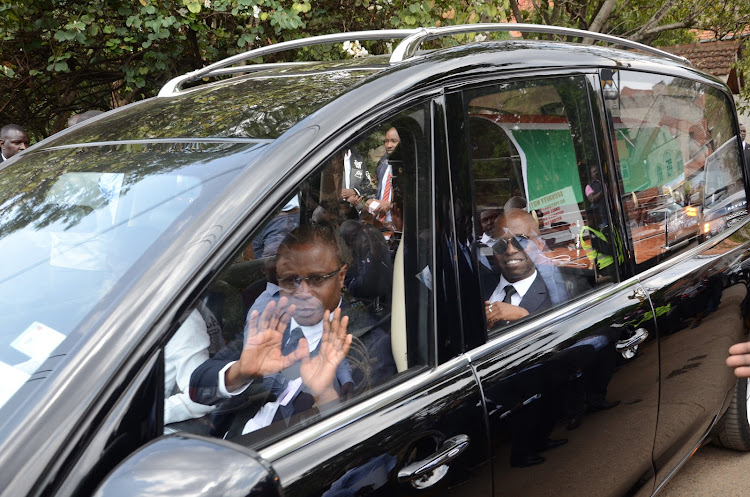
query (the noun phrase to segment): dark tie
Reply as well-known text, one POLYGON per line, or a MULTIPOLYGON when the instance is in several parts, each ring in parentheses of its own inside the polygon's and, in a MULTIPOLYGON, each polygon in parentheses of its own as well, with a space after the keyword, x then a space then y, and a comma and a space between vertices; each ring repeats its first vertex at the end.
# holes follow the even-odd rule
POLYGON ((516 292, 515 288, 511 285, 509 284, 504 287, 505 295, 503 301, 505 303, 511 304, 511 298, 516 292))
POLYGON ((289 335, 284 337, 285 341, 282 345, 282 355, 286 356, 295 351, 301 338, 305 337, 300 327, 295 327, 289 334, 289 335))

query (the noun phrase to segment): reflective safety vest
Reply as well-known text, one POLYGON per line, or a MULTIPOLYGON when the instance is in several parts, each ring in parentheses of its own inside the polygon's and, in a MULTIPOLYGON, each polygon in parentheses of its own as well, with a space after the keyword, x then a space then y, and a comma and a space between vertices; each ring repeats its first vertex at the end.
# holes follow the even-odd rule
MULTIPOLYGON (((614 260, 613 256, 599 251, 595 249, 590 241, 584 240, 584 234, 587 230, 594 236, 605 243, 609 243, 606 237, 602 232, 588 226, 583 226, 579 235, 580 245, 586 252, 588 259, 596 264, 597 269, 601 270, 613 264, 614 260)), ((615 230, 616 246, 617 244, 616 250, 618 255, 618 259, 620 263, 624 262, 624 255, 622 251, 621 241, 618 233, 615 230)))

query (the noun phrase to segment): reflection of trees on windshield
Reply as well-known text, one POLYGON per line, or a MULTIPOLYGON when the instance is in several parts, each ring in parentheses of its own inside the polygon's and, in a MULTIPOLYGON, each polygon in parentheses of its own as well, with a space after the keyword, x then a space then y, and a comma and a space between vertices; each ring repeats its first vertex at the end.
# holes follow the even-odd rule
POLYGON ((346 89, 363 76, 361 72, 352 74, 348 73, 321 74, 295 78, 275 78, 261 79, 224 86, 215 86, 194 91, 182 96, 151 99, 114 113, 110 118, 72 131, 51 144, 95 142, 183 137, 231 137, 276 138, 304 118, 337 96, 336 89, 346 89), (242 98, 237 97, 237 92, 242 92, 242 98))
POLYGON ((0 238, 7 236, 15 231, 31 225, 37 230, 58 222, 67 230, 76 225, 88 214, 108 201, 99 191, 85 188, 74 181, 57 183, 63 174, 74 172, 85 173, 122 173, 123 180, 119 195, 125 195, 133 185, 147 177, 166 173, 194 164, 217 160, 235 153, 244 148, 248 148, 247 144, 168 143, 164 144, 124 144, 112 146, 57 150, 30 154, 17 164, 3 171, 3 180, 0 192, 0 238), (51 194, 51 190, 56 184, 60 185, 51 194))

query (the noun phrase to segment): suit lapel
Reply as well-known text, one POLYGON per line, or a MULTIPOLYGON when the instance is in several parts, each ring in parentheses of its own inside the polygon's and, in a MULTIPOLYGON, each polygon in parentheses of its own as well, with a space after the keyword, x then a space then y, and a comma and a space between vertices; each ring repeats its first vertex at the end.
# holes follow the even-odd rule
POLYGON ((526 293, 520 303, 520 306, 527 310, 531 314, 543 310, 551 306, 551 302, 549 296, 547 288, 539 272, 537 270, 537 275, 528 291, 526 293))

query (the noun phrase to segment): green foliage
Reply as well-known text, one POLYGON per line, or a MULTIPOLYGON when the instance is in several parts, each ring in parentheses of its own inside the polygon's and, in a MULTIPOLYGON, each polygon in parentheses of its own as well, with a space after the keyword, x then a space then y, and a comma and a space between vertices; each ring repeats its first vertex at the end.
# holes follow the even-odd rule
MULTIPOLYGON (((691 39, 686 28, 700 25, 699 20, 724 37, 742 23, 738 20, 749 8, 737 0, 718 3, 705 0, 668 0, 664 3, 641 0, 569 0, 561 2, 530 0, 531 10, 521 11, 517 0, 109 0, 103 3, 80 0, 4 0, 0 5, 0 86, 7 98, 0 108, 0 124, 15 122, 25 126, 36 140, 63 128, 69 115, 91 109, 108 110, 155 94, 171 78, 232 55, 258 47, 312 35, 361 30, 401 28, 483 22, 502 22, 512 15, 515 20, 591 29, 657 44, 680 42, 691 39), (608 6, 615 6, 597 29, 596 18, 608 6)), ((326 60, 362 55, 363 50, 343 50, 340 45, 312 47, 271 57, 267 60, 326 60)), ((387 52, 389 43, 361 41, 361 48, 371 53, 387 52)), ((476 35, 455 36, 458 42, 476 35)))
MULTIPOLYGON (((10 97, 0 109, 0 123, 16 122, 26 127, 34 139, 39 139, 63 128, 70 115, 90 109, 108 110, 155 94, 171 78, 228 56, 269 44, 313 35, 345 31, 496 21, 504 18, 507 3, 476 0, 196 0, 109 0, 105 2, 46 0, 6 0, 0 7, 0 88, 10 97)), ((337 47, 310 47, 293 54, 283 54, 269 60, 327 60, 353 56, 337 47)), ((382 52, 389 48, 385 43, 361 43, 370 52, 382 52)))

